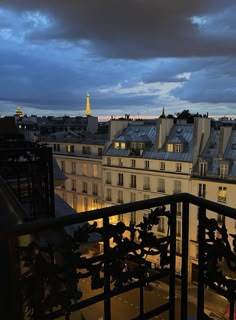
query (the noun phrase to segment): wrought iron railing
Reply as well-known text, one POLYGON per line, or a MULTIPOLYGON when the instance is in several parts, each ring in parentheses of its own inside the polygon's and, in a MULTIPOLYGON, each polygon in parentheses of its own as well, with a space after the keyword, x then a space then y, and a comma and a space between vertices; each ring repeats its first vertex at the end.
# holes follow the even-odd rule
POLYGON ((236 268, 236 234, 229 235, 225 225, 219 225, 216 218, 208 217, 208 212, 220 214, 234 220, 236 216, 236 210, 192 195, 183 193, 179 194, 114 206, 70 216, 50 219, 31 223, 20 224, 1 230, 1 240, 2 260, 0 274, 4 280, 0 290, 7 296, 0 301, 3 318, 15 320, 24 319, 55 319, 63 316, 68 320, 73 312, 95 304, 100 301, 104 301, 104 320, 112 319, 111 298, 134 289, 139 290, 139 313, 132 319, 150 319, 167 311, 169 320, 179 319, 184 320, 189 319, 188 315, 189 253, 189 220, 196 206, 198 213, 198 244, 199 248, 198 261, 198 280, 196 302, 196 320, 213 319, 204 309, 204 291, 207 286, 228 300, 230 313, 229 320, 234 319, 234 305, 236 298, 236 281, 226 276, 219 262, 223 258, 230 270, 234 272, 236 268), (176 211, 178 202, 182 202, 182 243, 181 292, 180 315, 176 314, 176 211), (168 279, 169 290, 168 301, 150 310, 146 310, 144 303, 144 289, 146 285, 162 279, 168 279), (102 244, 103 250, 94 256, 88 256, 81 254, 81 245, 94 237, 102 244), (137 225, 129 224, 120 221, 114 222, 115 217, 121 215, 125 216, 132 212, 136 211, 138 217, 142 210, 150 209, 149 214, 142 217, 137 225), (91 282, 91 289, 101 288, 102 291, 86 299, 82 298, 82 293, 78 287, 82 278, 88 278, 91 282), (168 228, 163 236, 157 237, 153 230, 159 223, 161 216, 168 220, 168 228), (153 271, 150 266, 147 255, 160 260, 159 266, 153 271), (87 222, 96 220, 100 223, 87 224, 87 222), (135 257, 135 263, 130 263, 130 257, 135 257), (74 231, 67 228, 73 225, 74 231), (233 238, 232 247, 229 238, 233 238))

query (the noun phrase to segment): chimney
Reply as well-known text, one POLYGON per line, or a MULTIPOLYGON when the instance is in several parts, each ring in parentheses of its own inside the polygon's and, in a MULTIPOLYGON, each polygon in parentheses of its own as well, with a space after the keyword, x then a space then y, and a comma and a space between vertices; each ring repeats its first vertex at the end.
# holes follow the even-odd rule
POLYGON ((157 119, 156 136, 156 150, 157 150, 161 149, 165 142, 167 137, 168 137, 174 122, 174 119, 170 118, 159 118, 157 119))
POLYGON ((232 127, 230 126, 226 126, 228 127, 220 127, 219 140, 218 157, 221 158, 222 158, 226 148, 228 142, 232 131, 232 127))
POLYGON ((196 117, 195 119, 194 117, 193 138, 192 143, 194 147, 193 156, 193 165, 195 164, 199 156, 204 149, 208 140, 210 136, 211 128, 211 119, 206 117, 200 118, 202 117, 196 117))
POLYGON ((127 119, 120 119, 114 120, 116 119, 112 119, 110 120, 109 133, 109 141, 112 141, 117 135, 121 134, 124 129, 127 128, 128 125, 131 120, 127 119))

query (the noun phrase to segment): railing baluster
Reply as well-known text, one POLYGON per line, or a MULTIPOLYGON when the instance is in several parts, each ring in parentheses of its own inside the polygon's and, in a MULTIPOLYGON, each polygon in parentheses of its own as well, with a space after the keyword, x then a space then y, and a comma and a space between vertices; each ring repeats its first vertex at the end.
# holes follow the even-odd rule
POLYGON ((175 320, 175 286, 176 266, 176 216, 177 208, 176 203, 172 203, 170 208, 171 212, 170 223, 170 266, 169 287, 169 300, 170 304, 169 315, 169 320, 175 320))
POLYGON ((144 288, 142 284, 140 287, 140 308, 139 306, 140 312, 140 318, 141 320, 144 314, 144 288))
POLYGON ((205 246, 205 227, 206 209, 202 207, 199 207, 198 220, 199 225, 198 226, 198 238, 199 248, 198 253, 199 251, 198 258, 198 295, 197 314, 197 319, 199 320, 203 319, 204 315, 204 266, 205 246))
POLYGON ((110 263, 109 254, 109 217, 104 217, 103 220, 103 225, 104 233, 103 231, 104 237, 104 258, 105 256, 104 263, 104 291, 105 295, 104 304, 104 319, 107 320, 111 320, 111 310, 110 291, 110 270, 109 261, 110 263))
POLYGON ((189 203, 184 201, 183 203, 182 216, 182 258, 181 279, 181 320, 187 320, 188 316, 188 302, 187 304, 188 298, 188 266, 189 236, 189 203))

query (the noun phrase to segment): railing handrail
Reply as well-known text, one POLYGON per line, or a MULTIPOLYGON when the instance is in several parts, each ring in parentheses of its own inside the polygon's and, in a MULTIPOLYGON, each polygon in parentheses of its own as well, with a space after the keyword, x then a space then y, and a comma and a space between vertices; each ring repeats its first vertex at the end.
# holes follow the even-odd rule
POLYGON ((121 214, 127 213, 133 211, 137 211, 165 205, 169 205, 170 203, 185 202, 195 205, 199 206, 203 206, 207 209, 234 219, 236 218, 236 209, 227 206, 222 204, 216 203, 212 201, 201 198, 188 193, 180 193, 156 198, 149 199, 133 202, 117 205, 99 209, 83 212, 62 217, 50 218, 44 220, 32 222, 28 222, 23 224, 14 226, 10 226, 8 229, 0 230, 0 237, 5 237, 11 234, 20 235, 28 234, 39 231, 44 229, 62 227, 74 224, 115 216, 121 214))

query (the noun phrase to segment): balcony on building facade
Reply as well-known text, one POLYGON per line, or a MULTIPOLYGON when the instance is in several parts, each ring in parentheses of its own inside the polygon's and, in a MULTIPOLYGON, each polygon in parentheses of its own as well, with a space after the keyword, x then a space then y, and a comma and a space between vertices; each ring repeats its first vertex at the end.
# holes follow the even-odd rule
POLYGON ((96 316, 96 302, 104 302, 103 320, 112 320, 112 299, 128 291, 131 295, 134 289, 139 292, 139 310, 135 311, 131 319, 149 319, 167 312, 170 320, 186 320, 190 318, 188 314, 189 272, 190 254, 189 256, 190 222, 195 209, 198 219, 198 233, 197 237, 198 251, 197 293, 195 298, 196 315, 190 319, 215 319, 208 312, 204 294, 206 285, 213 292, 224 297, 229 302, 229 319, 233 319, 236 296, 236 280, 228 277, 219 261, 224 260, 231 271, 236 271, 236 234, 228 234, 224 219, 235 219, 236 213, 235 209, 185 193, 129 203, 57 218, 46 219, 29 223, 13 223, 12 216, 20 215, 22 208, 15 206, 9 196, 4 194, 4 188, 0 189, 1 212, 9 219, 0 224, 0 239, 2 258, 0 269, 2 299, 0 299, 2 319, 20 320, 25 319, 69 319, 72 314, 79 310, 82 314, 85 307, 94 308, 94 316, 96 316), (164 302, 156 301, 157 305, 148 311, 145 305, 144 292, 146 286, 164 280, 169 285, 169 292, 164 302), (95 257, 81 254, 82 244, 95 234, 99 235, 98 240, 103 249, 95 257), (82 277, 91 283, 91 289, 96 291, 93 296, 83 298, 79 286, 83 291, 82 277), (126 216, 135 212, 135 222, 144 210, 146 212, 142 222, 137 225, 126 223, 126 216), (180 289, 176 284, 176 256, 182 255, 181 266, 180 289), (178 226, 177 208, 181 202, 182 213, 181 238, 176 239, 178 226), (148 260, 149 254, 160 264, 153 269, 148 260), (77 228, 73 235, 67 236, 66 232, 71 224, 77 228), (157 237, 151 230, 160 226, 163 234, 157 237), (102 226, 86 223, 99 219, 103 221, 102 226), (167 228, 162 227, 163 219, 167 220, 167 228), (214 213, 216 218, 208 217, 209 212, 214 213), (176 295, 181 295, 177 306, 176 295), (130 263, 132 257, 135 257, 135 262, 130 263), (179 306, 179 313, 175 313, 179 306))

